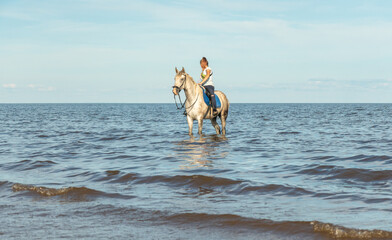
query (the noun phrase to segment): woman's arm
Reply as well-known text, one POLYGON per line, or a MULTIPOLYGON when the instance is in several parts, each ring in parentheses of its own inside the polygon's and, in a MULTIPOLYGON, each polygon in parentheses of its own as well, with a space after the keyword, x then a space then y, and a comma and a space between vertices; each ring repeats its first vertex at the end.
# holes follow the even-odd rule
POLYGON ((199 83, 201 85, 205 83, 210 76, 211 72, 211 71, 212 70, 208 69, 207 68, 206 75, 203 80, 199 83))

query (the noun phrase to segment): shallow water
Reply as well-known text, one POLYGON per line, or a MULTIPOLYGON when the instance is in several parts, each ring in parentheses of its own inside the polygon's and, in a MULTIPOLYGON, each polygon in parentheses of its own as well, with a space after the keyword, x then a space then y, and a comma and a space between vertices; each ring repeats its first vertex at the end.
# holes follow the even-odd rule
POLYGON ((185 117, 171 104, 0 104, 0 238, 83 238, 87 239, 106 238, 147 239, 284 239, 377 238, 392 239, 392 104, 231 104, 225 137, 216 135, 209 120, 205 120, 203 136, 188 137, 185 117))

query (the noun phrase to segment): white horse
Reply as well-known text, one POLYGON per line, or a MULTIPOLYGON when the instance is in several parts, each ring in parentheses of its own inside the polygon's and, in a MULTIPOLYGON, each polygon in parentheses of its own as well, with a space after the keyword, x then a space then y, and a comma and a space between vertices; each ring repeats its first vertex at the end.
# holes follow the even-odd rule
POLYGON ((193 121, 196 120, 198 121, 198 134, 202 134, 203 119, 210 119, 212 124, 215 129, 217 134, 220 134, 220 128, 216 120, 218 116, 221 120, 222 126, 222 134, 225 135, 226 133, 226 120, 228 116, 229 102, 226 96, 223 92, 219 91, 215 91, 215 95, 219 97, 221 103, 221 107, 217 108, 218 114, 214 116, 212 107, 208 106, 204 101, 203 96, 203 91, 201 87, 196 83, 190 75, 186 73, 184 68, 180 71, 175 67, 176 75, 174 79, 175 83, 173 87, 173 94, 178 95, 183 88, 186 96, 185 107, 186 116, 189 128, 189 135, 193 135, 193 121))

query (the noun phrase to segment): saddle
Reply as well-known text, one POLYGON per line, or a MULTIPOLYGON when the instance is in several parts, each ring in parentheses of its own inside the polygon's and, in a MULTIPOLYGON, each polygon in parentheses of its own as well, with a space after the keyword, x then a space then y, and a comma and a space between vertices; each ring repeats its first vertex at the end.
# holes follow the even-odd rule
MULTIPOLYGON (((203 97, 204 101, 207 105, 207 106, 211 106, 212 108, 212 104, 210 100, 210 95, 202 86, 203 93, 203 97)), ((219 98, 216 94, 214 94, 215 96, 216 103, 216 107, 219 108, 221 107, 221 102, 219 98)))

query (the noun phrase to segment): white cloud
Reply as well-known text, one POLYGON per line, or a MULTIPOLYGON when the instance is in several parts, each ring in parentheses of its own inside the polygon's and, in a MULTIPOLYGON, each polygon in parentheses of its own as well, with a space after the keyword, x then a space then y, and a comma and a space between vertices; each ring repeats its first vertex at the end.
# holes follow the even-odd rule
POLYGON ((354 80, 346 79, 311 79, 307 81, 308 85, 316 89, 343 89, 341 88, 348 89, 362 89, 366 90, 373 89, 385 90, 390 88, 392 85, 392 80, 386 79, 358 79, 354 80))
POLYGON ((16 84, 12 83, 7 83, 9 84, 3 84, 2 86, 5 88, 16 88, 16 84))
POLYGON ((34 84, 28 84, 27 87, 33 89, 37 90, 38 91, 52 91, 56 90, 56 88, 51 86, 38 85, 34 84))
POLYGON ((7 18, 15 19, 20 20, 33 20, 33 18, 29 15, 25 13, 14 11, 7 10, 9 11, 4 11, 0 12, 0 17, 7 18))
POLYGON ((54 91, 55 89, 55 88, 51 86, 46 86, 48 87, 38 87, 37 90, 40 91, 54 91))

